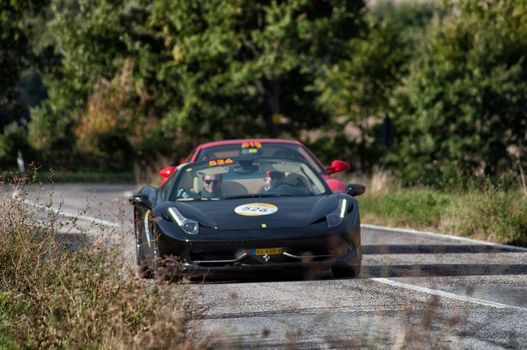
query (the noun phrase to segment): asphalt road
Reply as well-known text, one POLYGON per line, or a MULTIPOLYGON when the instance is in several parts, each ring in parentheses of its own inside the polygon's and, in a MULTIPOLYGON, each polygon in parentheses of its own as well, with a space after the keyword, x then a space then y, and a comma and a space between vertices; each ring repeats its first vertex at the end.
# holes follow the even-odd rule
MULTIPOLYGON (((393 230, 365 225, 362 231, 363 253, 363 266, 360 279, 334 279, 329 272, 316 275, 280 274, 232 278, 204 283, 193 283, 190 287, 197 303, 206 307, 203 317, 193 325, 212 334, 220 346, 260 347, 337 348, 365 347, 378 348, 475 348, 494 349, 527 348, 527 249, 493 245, 483 242, 441 235, 400 230, 393 230)), ((133 262, 134 243, 131 232, 131 209, 126 200, 134 189, 131 185, 70 184, 27 188, 26 204, 42 211, 56 214, 58 210, 64 219, 79 216, 73 225, 64 227, 64 234, 73 235, 86 229, 93 233, 105 231, 114 237, 125 240, 125 255, 133 262)), ((12 189, 5 189, 1 192, 12 193, 12 189)))

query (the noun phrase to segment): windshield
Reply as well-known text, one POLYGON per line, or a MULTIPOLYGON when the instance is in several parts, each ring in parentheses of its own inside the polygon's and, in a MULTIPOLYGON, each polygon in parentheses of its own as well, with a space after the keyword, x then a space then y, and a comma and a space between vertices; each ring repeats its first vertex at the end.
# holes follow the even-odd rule
POLYGON ((201 161, 242 156, 258 156, 284 158, 289 158, 300 161, 305 161, 320 173, 324 172, 324 169, 320 165, 309 153, 302 145, 297 144, 251 141, 253 142, 245 142, 234 144, 220 145, 203 149, 197 154, 195 162, 201 161))
POLYGON ((330 193, 325 182, 306 163, 288 159, 266 158, 224 158, 190 164, 184 167, 172 193, 171 200, 182 201, 205 200, 218 200, 242 198, 297 196, 310 196, 330 193))

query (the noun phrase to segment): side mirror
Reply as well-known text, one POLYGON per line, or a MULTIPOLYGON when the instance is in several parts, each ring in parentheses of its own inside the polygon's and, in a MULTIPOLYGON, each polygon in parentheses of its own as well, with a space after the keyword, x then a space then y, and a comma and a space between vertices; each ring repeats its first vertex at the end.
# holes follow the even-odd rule
POLYGON ((160 176, 164 178, 168 178, 169 177, 175 172, 176 168, 177 167, 171 166, 170 166, 162 169, 159 173, 160 176))
POLYGON ((326 172, 329 174, 331 174, 348 170, 350 168, 350 164, 347 162, 340 160, 334 160, 329 167, 326 168, 326 172))
POLYGON ((366 186, 361 184, 348 184, 347 187, 346 191, 347 193, 348 194, 355 197, 365 193, 366 189, 366 186))
POLYGON ((138 206, 143 207, 147 209, 151 209, 152 205, 150 201, 148 196, 145 194, 135 194, 129 197, 129 203, 133 205, 134 206, 138 206))

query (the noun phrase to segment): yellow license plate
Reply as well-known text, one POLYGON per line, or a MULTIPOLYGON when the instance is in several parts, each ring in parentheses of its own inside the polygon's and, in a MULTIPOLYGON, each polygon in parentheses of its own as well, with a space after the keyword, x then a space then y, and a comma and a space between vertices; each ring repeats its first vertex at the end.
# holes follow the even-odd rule
POLYGON ((265 248, 261 249, 253 249, 253 254, 258 256, 261 255, 271 255, 282 254, 282 248, 265 248))

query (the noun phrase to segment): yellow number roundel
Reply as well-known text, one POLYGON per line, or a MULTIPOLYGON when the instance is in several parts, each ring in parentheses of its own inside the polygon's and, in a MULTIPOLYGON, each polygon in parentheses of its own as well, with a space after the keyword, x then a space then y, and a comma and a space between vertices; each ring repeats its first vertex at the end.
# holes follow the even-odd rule
POLYGON ((278 211, 278 207, 272 204, 266 203, 249 203, 238 206, 234 209, 235 213, 242 216, 261 216, 274 214, 278 211))

